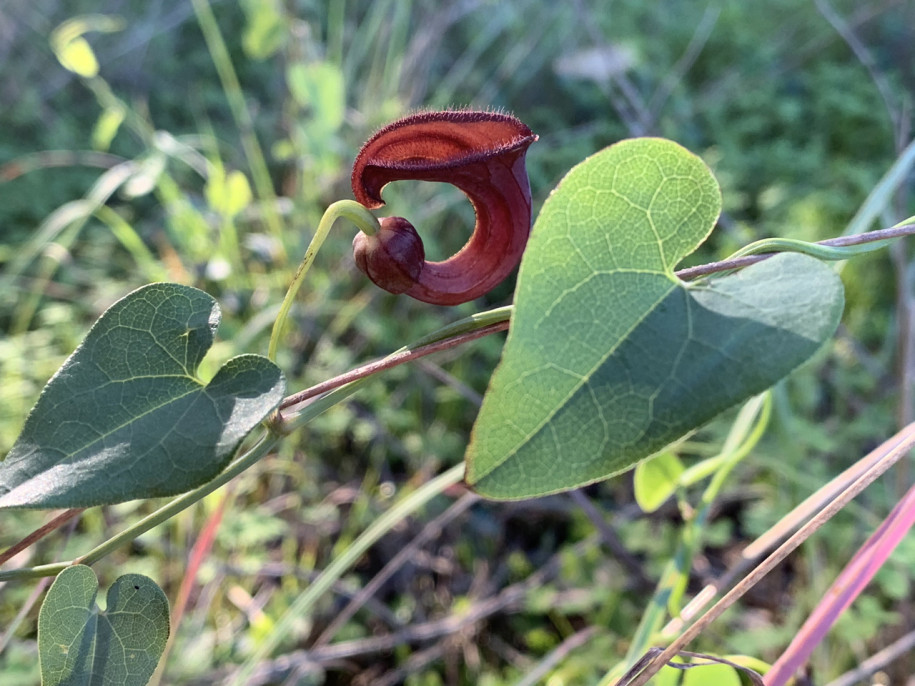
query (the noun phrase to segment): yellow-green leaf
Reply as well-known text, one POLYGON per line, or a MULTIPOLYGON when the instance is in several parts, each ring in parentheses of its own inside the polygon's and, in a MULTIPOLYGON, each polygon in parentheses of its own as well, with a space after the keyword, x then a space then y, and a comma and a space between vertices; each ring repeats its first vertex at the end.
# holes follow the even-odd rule
POLYGON ((309 110, 311 115, 308 127, 316 127, 320 133, 332 133, 338 130, 343 123, 345 112, 345 92, 344 75, 338 66, 328 62, 316 62, 308 64, 298 62, 290 64, 286 72, 286 80, 291 95, 298 105, 309 110))
POLYGON ((59 61, 63 67, 80 76, 86 78, 94 77, 98 74, 99 66, 97 59, 89 43, 83 37, 78 37, 60 46, 57 56, 59 61))
POLYGON ((678 486, 680 477, 684 471, 684 467, 678 456, 671 452, 664 452, 654 457, 641 462, 636 466, 633 477, 634 483, 634 494, 637 502, 643 511, 649 513, 655 511, 672 496, 678 486))
POLYGON ((205 194, 208 203, 213 210, 226 217, 232 218, 249 206, 253 198, 252 190, 246 176, 238 170, 233 170, 227 174, 221 163, 212 164, 205 190, 205 194))
POLYGON ((115 16, 92 14, 72 18, 59 25, 52 33, 50 37, 51 47, 62 66, 72 72, 84 78, 91 78, 97 76, 99 69, 98 61, 92 48, 82 36, 89 31, 107 32, 113 32, 121 30, 124 25, 123 20, 115 16))

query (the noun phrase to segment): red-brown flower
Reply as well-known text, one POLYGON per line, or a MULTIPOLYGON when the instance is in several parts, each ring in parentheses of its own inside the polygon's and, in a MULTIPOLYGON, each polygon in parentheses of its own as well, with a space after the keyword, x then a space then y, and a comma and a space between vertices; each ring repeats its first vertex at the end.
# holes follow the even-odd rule
POLYGON ((369 210, 384 206, 380 190, 389 182, 399 180, 419 180, 450 183, 466 193, 476 212, 476 224, 470 240, 457 254, 442 262, 425 262, 421 239, 406 236, 413 227, 404 218, 385 218, 376 237, 358 233, 353 243, 358 266, 376 285, 395 293, 403 293, 432 304, 454 305, 480 297, 506 278, 519 263, 531 229, 531 194, 525 166, 525 152, 537 138, 520 120, 506 114, 477 111, 446 111, 414 114, 384 127, 363 146, 353 166, 352 185, 356 199, 369 210), (396 226, 397 236, 386 234, 396 226))

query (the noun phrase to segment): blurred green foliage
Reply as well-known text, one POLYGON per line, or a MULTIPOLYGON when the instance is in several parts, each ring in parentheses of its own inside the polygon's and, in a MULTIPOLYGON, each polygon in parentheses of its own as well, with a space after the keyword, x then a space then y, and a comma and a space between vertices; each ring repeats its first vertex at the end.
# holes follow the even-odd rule
MULTIPOLYGON (((88 80, 62 68, 49 45, 52 31, 67 19, 100 11, 91 0, 7 0, 0 9, 0 454, 7 452, 39 390, 107 305, 143 282, 167 279, 201 287, 218 299, 225 314, 209 369, 238 352, 262 352, 282 293, 325 206, 349 194, 349 166, 360 144, 380 125, 412 109, 466 105, 510 109, 541 136, 528 158, 536 205, 573 163, 628 135, 664 135, 697 152, 712 166, 724 190, 725 213, 718 230, 690 263, 721 258, 748 242, 771 234, 813 240, 839 234, 906 142, 905 138, 915 89, 915 13, 910 3, 836 1, 832 7, 863 44, 892 97, 890 112, 872 74, 812 3, 681 2, 660 7, 635 0, 561 2, 472 0, 246 0, 235 2, 117 0, 103 10, 123 20, 123 30, 85 34, 101 68, 88 80), (224 58, 202 35, 209 6, 225 44, 224 58)), ((476 407, 502 347, 498 336, 383 375, 346 403, 326 413, 237 483, 230 495, 217 494, 94 567, 103 587, 128 570, 150 575, 174 598, 184 574, 188 551, 221 496, 231 504, 180 627, 164 683, 212 683, 245 657, 316 571, 390 505, 392 496, 462 458, 476 407)), ((451 524, 347 623, 335 638, 356 651, 345 663, 299 664, 302 683, 513 684, 582 627, 598 626, 598 634, 547 672, 556 684, 590 684, 622 658, 649 594, 598 540, 593 522, 565 495, 524 504, 478 504, 451 524), (513 602, 454 633, 376 653, 357 641, 446 618, 457 620, 544 569, 548 572, 513 602)), ((857 259, 844 269, 848 306, 837 343, 777 388, 775 430, 734 475, 695 574, 696 588, 798 501, 907 421, 903 380, 897 371, 907 336, 898 298, 909 251, 903 248, 857 259)), ((326 243, 299 302, 279 361, 295 391, 378 357, 478 307, 436 308, 381 293, 351 267, 351 229, 340 226, 326 243)), ((774 657, 847 558, 899 496, 891 485, 877 487, 790 560, 769 593, 751 597, 703 640, 702 649, 774 657)), ((813 661, 817 680, 826 681, 888 642, 915 552, 905 545, 813 661)), ((584 490, 651 580, 676 546, 681 514, 667 506, 647 518, 636 509, 628 476, 584 490)), ((432 255, 444 257, 464 243, 472 218, 463 197, 435 186, 403 183, 386 190, 390 212, 412 218, 432 255)), ((0 672, 12 683, 34 683, 36 599, 27 583, 0 588, 0 625, 12 632, 0 657, 0 672)), ((305 618, 287 648, 308 647, 341 608, 424 525, 409 521, 373 549, 314 617, 305 618)), ((29 565, 75 556, 153 509, 147 502, 85 512, 77 527, 30 549, 29 565)), ((13 543, 43 520, 35 513, 6 513, 0 547, 13 543)), ((701 432, 681 457, 707 457, 728 428, 722 421, 701 432)), ((887 226, 912 213, 911 179, 884 211, 887 226)), ((507 303, 513 287, 506 282, 477 306, 507 303)), ((430 519, 449 505, 445 498, 427 513, 430 519)))

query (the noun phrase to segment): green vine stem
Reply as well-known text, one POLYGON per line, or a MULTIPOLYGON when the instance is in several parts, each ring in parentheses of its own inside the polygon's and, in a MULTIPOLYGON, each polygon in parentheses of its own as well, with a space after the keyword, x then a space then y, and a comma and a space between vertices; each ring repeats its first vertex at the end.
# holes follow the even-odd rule
POLYGON ((859 234, 834 238, 815 243, 785 239, 769 239, 750 244, 728 259, 679 270, 675 274, 682 280, 691 280, 707 275, 745 267, 771 257, 773 253, 787 251, 802 252, 826 260, 837 260, 846 259, 852 255, 882 248, 891 240, 915 234, 915 222, 910 218, 890 228, 859 234), (851 246, 858 246, 854 252, 836 252, 833 248, 847 248, 851 246))
POLYGON ((21 569, 7 570, 0 570, 0 582, 15 579, 22 579, 56 575, 72 564, 91 565, 118 548, 131 542, 139 536, 171 518, 227 483, 253 465, 272 450, 281 437, 277 434, 267 432, 263 435, 251 449, 231 464, 213 480, 176 498, 157 510, 85 554, 68 562, 62 562, 21 569))
POLYGON ((317 254, 327 237, 332 226, 338 218, 344 218, 356 225, 364 234, 373 235, 380 227, 377 219, 363 206, 355 201, 345 199, 332 203, 326 210, 308 247, 282 303, 271 334, 268 349, 268 359, 275 361, 279 340, 296 296, 317 254))
POLYGON ((770 238, 754 242, 735 252, 730 259, 734 259, 748 255, 784 252, 794 252, 809 255, 821 260, 830 261, 847 259, 856 255, 871 252, 883 248, 895 239, 889 238, 851 245, 830 245, 785 238, 770 238))

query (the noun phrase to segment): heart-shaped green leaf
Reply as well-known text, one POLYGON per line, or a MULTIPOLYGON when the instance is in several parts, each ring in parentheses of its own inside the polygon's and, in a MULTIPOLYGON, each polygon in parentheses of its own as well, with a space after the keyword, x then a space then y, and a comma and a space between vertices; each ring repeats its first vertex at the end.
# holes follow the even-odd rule
POLYGON ((209 481, 227 465, 243 438, 279 404, 286 386, 281 371, 266 358, 247 354, 229 360, 206 386, 193 375, 213 341, 220 310, 211 296, 195 288, 165 283, 142 287, 111 306, 94 325, 83 342, 48 383, 28 417, 20 437, 0 467, 0 507, 83 507, 181 493, 209 481))
POLYGON ((165 594, 150 578, 135 573, 119 577, 108 591, 106 610, 102 613, 96 603, 98 582, 94 573, 89 567, 79 565, 70 567, 60 573, 50 588, 39 614, 38 639, 42 686, 101 686, 105 685, 144 686, 152 675, 164 650, 169 633, 169 606, 165 594))
POLYGON ((581 486, 623 472, 731 406, 767 388, 813 354, 835 330, 843 307, 843 289, 834 271, 816 259, 797 254, 778 255, 729 277, 687 284, 674 277, 674 266, 707 238, 720 212, 720 192, 714 177, 701 160, 671 141, 656 139, 626 140, 598 153, 572 169, 546 201, 537 220, 520 269, 511 326, 501 362, 490 383, 467 453, 467 482, 483 496, 505 499, 531 497, 581 486))

